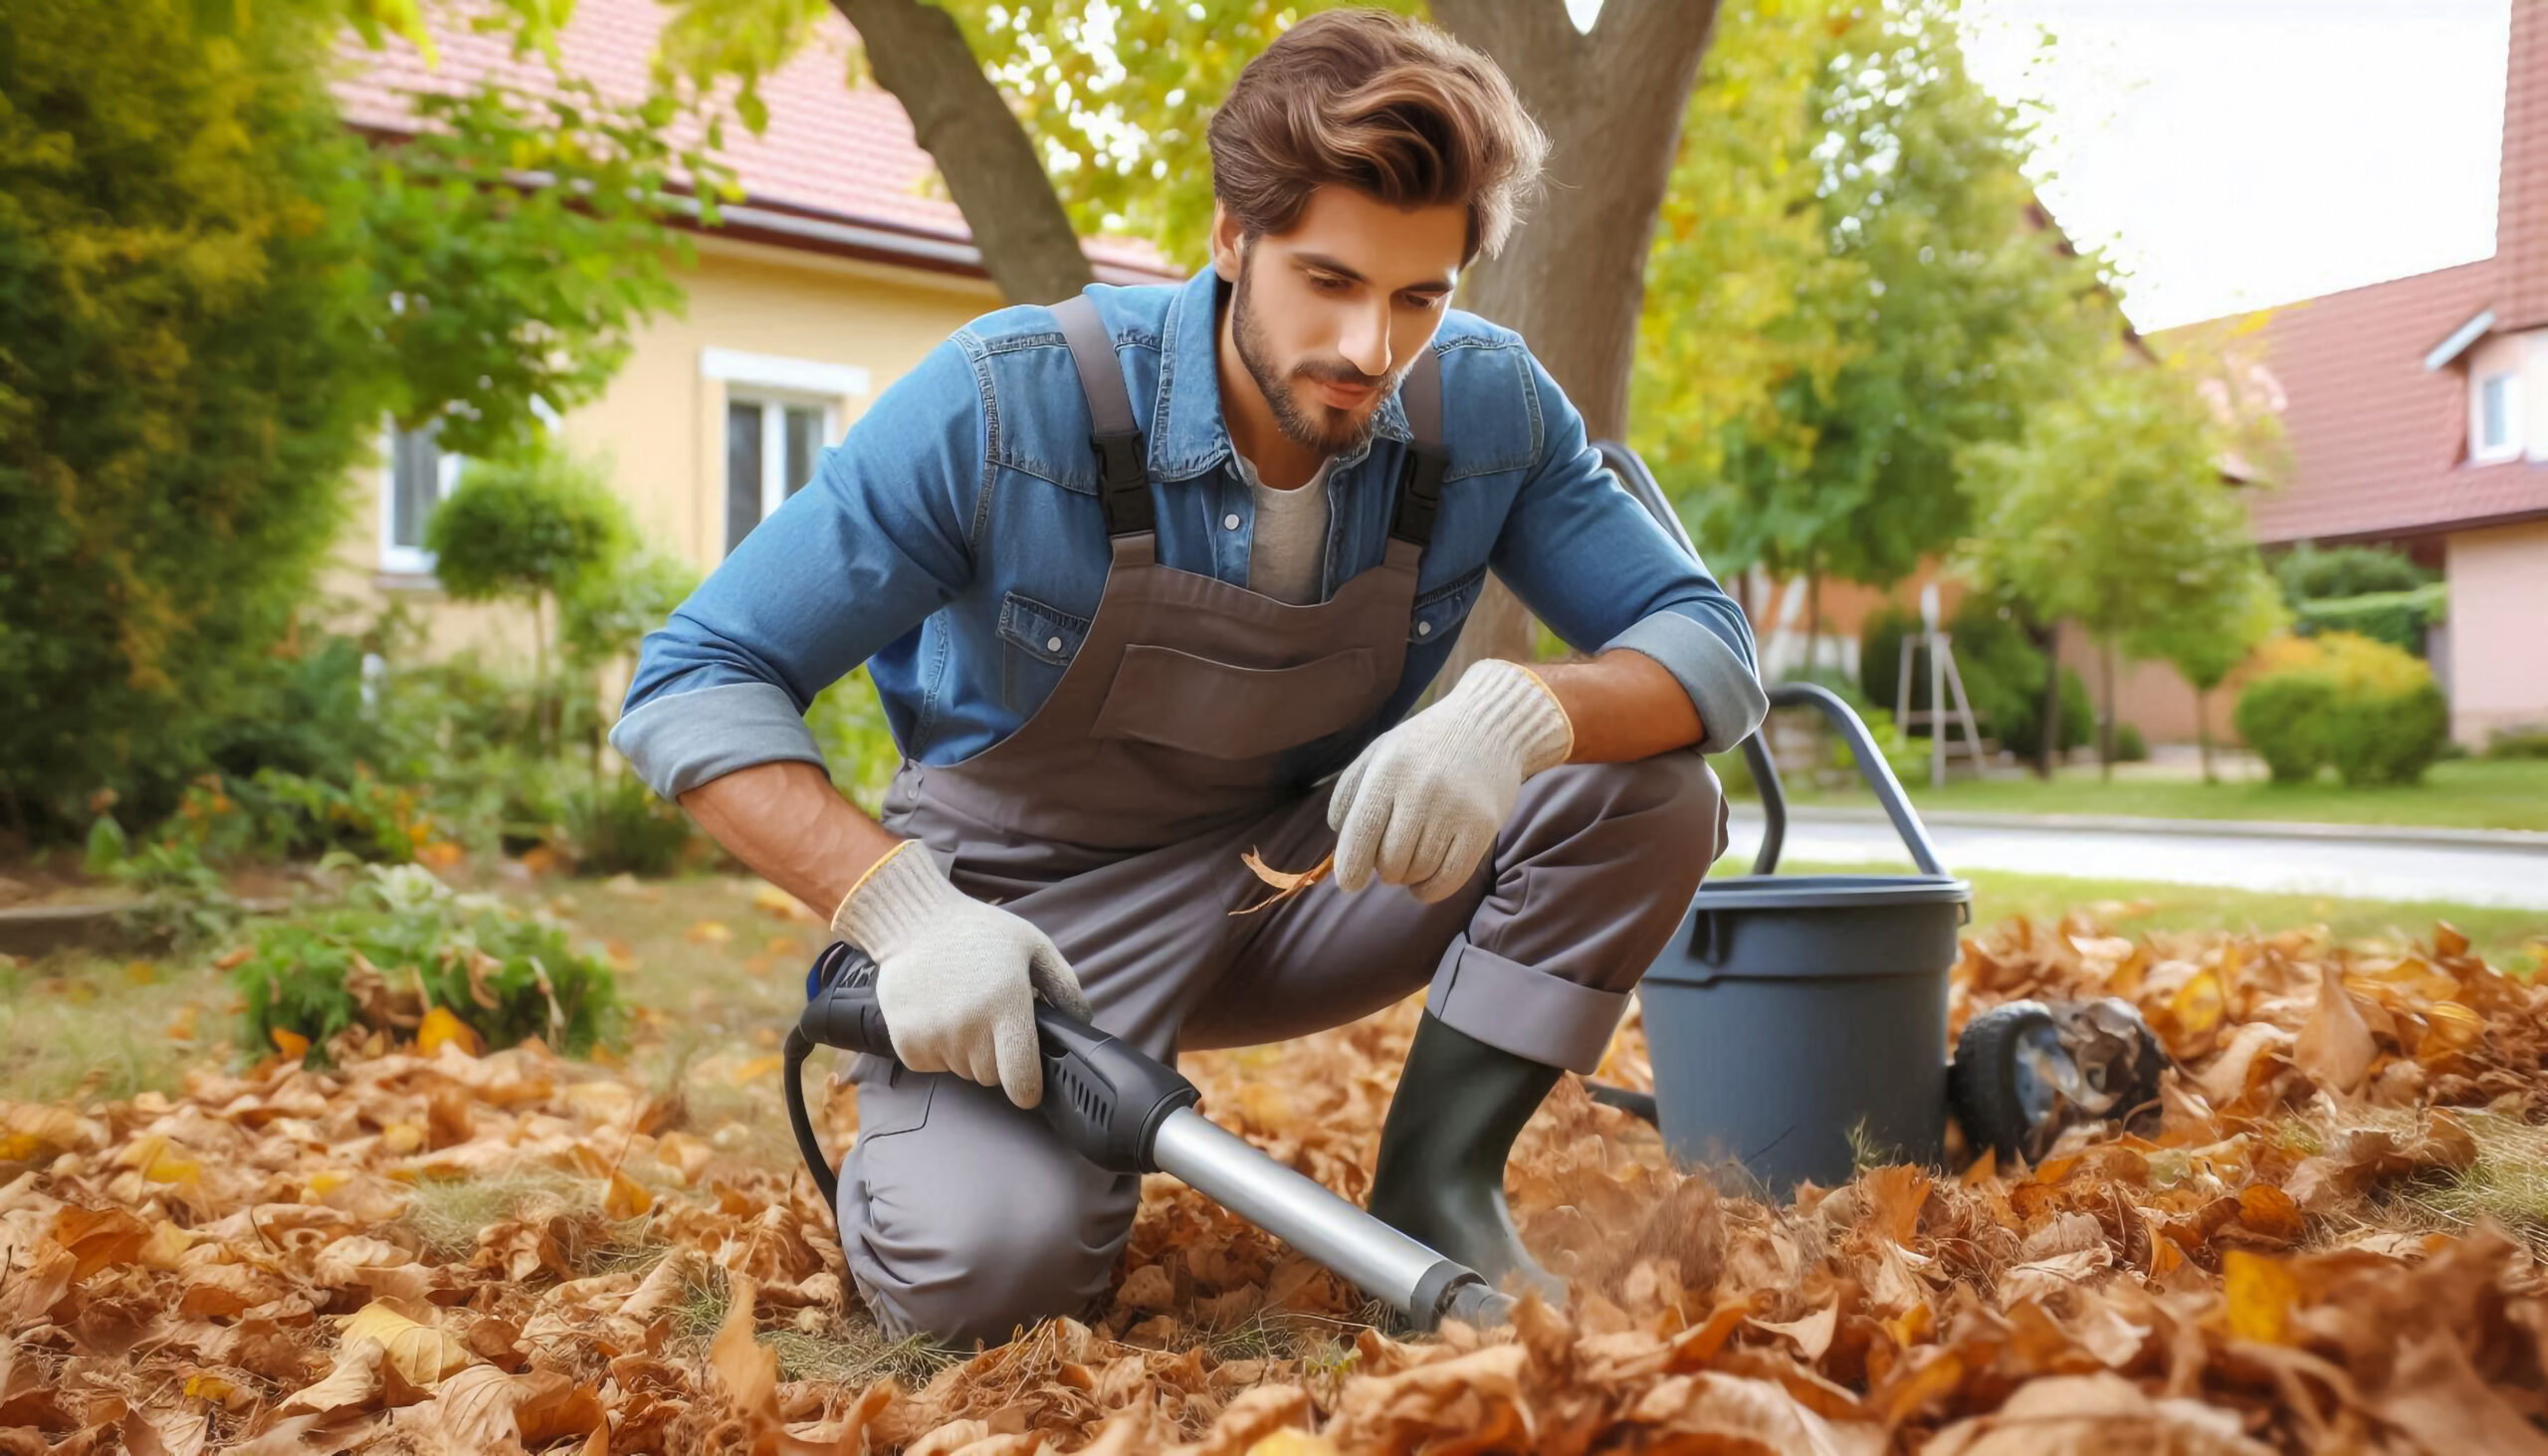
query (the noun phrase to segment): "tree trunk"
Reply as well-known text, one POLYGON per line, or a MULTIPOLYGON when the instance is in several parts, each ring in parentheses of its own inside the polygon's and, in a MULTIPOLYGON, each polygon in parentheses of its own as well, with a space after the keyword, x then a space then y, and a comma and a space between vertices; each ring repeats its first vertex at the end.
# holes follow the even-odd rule
POLYGON ((2059 623, 2037 629, 2038 646, 2045 657, 2046 677, 2035 760, 2035 772, 2039 779, 2052 779, 2061 730, 2060 712, 2059 623))
POLYGON ((1807 639, 1803 665, 1803 674, 1809 679, 1817 664, 1819 640, 1822 620, 1820 593, 1821 578, 1817 553, 1808 559, 1806 588, 1807 592, 1807 639))
POLYGON ((2117 715, 2115 692, 2115 646, 2109 641, 2100 645, 2100 670, 2102 698, 2099 726, 2099 755, 2102 781, 2111 782, 2116 753, 2115 744, 2115 729, 2117 715))
MULTIPOLYGON (((1629 383, 1651 235, 1678 143, 1686 104, 1711 33, 1718 0, 1605 0, 1592 34, 1578 33, 1561 0, 1432 0, 1435 22, 1495 60, 1551 139, 1545 200, 1512 235, 1502 256, 1474 268, 1462 282, 1459 305, 1520 332, 1579 412, 1592 439, 1625 439, 1629 383)), ((1499 580, 1481 596, 1442 675, 1447 682, 1480 657, 1530 659, 1533 636, 1528 615, 1499 580)))
POLYGON ((918 142, 931 154, 962 214, 987 272, 1008 303, 1048 304, 1075 296, 1095 277, 1032 141, 974 56, 955 18, 923 0, 832 0, 859 35, 871 72, 911 116, 918 142))
POLYGON ((2203 781, 2207 784, 2217 783, 2213 754, 2213 741, 2209 719, 2209 689, 2198 688, 2196 693, 2198 713, 2198 735, 2203 781))

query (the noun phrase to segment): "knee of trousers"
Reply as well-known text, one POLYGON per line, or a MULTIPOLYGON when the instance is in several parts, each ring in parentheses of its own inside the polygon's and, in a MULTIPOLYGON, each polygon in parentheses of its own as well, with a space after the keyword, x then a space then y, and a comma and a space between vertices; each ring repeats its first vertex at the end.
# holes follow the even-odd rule
POLYGON ((948 1103, 999 1099, 999 1093, 953 1080, 938 1089, 929 1125, 855 1145, 841 1172, 838 1211, 844 1255, 858 1291, 889 1339, 929 1337, 959 1347, 1005 1344, 1014 1332, 1056 1315, 1081 1317, 1111 1289, 1113 1270, 1138 1206, 1138 1179, 1106 1173, 1036 1128, 1043 1142, 955 1137, 948 1103))
POLYGON ((1603 879, 1613 894, 1640 888, 1661 899, 1683 906, 1729 841, 1730 821, 1721 782, 1703 757, 1694 751, 1673 751, 1623 763, 1566 764, 1546 771, 1527 784, 1516 821, 1520 839, 1550 845, 1559 856, 1589 855, 1601 861, 1603 879))

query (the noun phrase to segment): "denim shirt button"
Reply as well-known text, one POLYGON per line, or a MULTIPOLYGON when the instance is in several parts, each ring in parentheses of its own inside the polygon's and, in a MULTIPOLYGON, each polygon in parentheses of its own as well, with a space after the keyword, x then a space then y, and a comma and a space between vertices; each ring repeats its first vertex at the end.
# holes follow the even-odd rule
POLYGON ((1046 646, 1048 651, 1058 653, 1063 649, 1063 639, 1057 635, 1047 639, 1046 646))
POLYGON ((1233 513, 1224 517, 1222 523, 1225 529, 1236 530, 1241 522, 1240 518, 1237 514, 1233 513))
POLYGON ((1415 629, 1418 636, 1428 636, 1433 627, 1431 623, 1418 621, 1415 629))

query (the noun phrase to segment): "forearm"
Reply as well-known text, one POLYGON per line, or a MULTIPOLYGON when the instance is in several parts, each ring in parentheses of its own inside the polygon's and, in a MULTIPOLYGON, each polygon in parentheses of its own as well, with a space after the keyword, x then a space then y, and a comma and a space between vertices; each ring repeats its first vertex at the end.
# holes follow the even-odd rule
POLYGON ((1574 730, 1574 748, 1567 761, 1581 763, 1628 762, 1698 743, 1706 730, 1689 693, 1674 676, 1652 658, 1630 649, 1614 649, 1590 662, 1533 666, 1532 670, 1548 686, 1566 713, 1574 730))
POLYGON ((681 795, 679 802, 705 832, 756 874, 796 898, 827 921, 862 876, 901 841, 842 796, 819 765, 795 760, 762 762, 715 778, 681 795))

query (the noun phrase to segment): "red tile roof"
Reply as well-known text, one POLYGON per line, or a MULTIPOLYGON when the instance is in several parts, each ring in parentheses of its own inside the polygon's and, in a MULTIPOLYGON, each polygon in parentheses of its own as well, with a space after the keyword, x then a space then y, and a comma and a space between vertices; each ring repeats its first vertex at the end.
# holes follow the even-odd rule
MULTIPOLYGON (((852 225, 888 255, 897 241, 908 241, 916 258, 946 268, 950 245, 969 246, 969 233, 956 206, 931 187, 936 171, 899 103, 871 83, 844 85, 844 66, 855 35, 835 11, 824 10, 816 41, 762 85, 769 125, 757 136, 730 118, 724 155, 753 206, 796 217, 852 225)), ((547 71, 535 58, 517 62, 503 36, 470 31, 458 6, 428 6, 439 65, 430 69, 416 48, 394 37, 377 53, 349 39, 344 52, 353 65, 334 88, 340 109, 350 124, 391 133, 413 129, 407 97, 422 92, 456 93, 491 80, 534 94, 544 92, 547 71)), ((580 0, 558 43, 565 69, 617 97, 644 96, 658 37, 670 12, 654 0, 580 0)), ((1085 247, 1102 276, 1113 282, 1152 282, 1183 276, 1144 242, 1092 238, 1085 247)))
MULTIPOLYGON (((2281 417, 2292 479, 2251 496, 2250 514, 2259 539, 2269 542, 2415 534, 2489 520, 2548 513, 2548 466, 2519 462, 2477 467, 2465 465, 2466 376, 2463 368, 2426 369, 2426 355, 2493 301, 2500 265, 2488 260, 2321 297, 2273 311, 2262 328, 2265 363, 2286 399, 2281 417)), ((2162 345, 2192 341, 2201 324, 2157 336, 2162 345)))
POLYGON ((2548 0, 2512 0, 2496 237, 2496 256, 2506 267, 2497 309, 2497 327, 2510 330, 2548 323, 2548 0))

